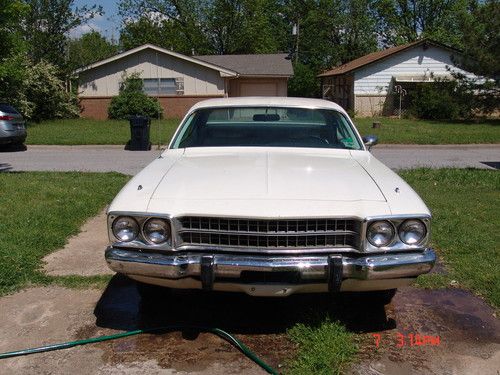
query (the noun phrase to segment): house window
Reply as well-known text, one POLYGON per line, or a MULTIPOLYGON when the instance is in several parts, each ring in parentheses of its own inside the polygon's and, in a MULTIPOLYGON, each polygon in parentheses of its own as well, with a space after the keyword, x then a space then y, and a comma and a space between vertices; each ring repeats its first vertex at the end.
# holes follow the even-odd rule
POLYGON ((144 92, 148 95, 154 96, 159 95, 184 95, 184 84, 183 77, 179 77, 177 78, 149 78, 143 79, 144 85, 144 92))

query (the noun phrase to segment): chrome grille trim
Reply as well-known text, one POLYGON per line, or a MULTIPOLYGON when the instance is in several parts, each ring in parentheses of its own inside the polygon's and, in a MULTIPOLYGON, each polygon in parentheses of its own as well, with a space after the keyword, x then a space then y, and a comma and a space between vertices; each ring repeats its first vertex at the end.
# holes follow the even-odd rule
POLYGON ((289 249, 324 249, 339 248, 355 250, 359 249, 360 241, 361 222, 355 219, 345 218, 334 219, 330 218, 321 219, 251 219, 185 216, 177 218, 179 242, 176 244, 180 247, 206 245, 227 248, 246 248, 284 250, 289 249))

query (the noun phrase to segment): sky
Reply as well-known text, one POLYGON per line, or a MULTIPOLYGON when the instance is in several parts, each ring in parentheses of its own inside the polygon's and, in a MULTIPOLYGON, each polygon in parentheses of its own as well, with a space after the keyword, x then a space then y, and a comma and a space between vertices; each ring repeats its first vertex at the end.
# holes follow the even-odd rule
POLYGON ((116 41, 119 37, 120 19, 118 15, 118 1, 110 0, 99 1, 95 0, 74 0, 74 6, 77 7, 97 5, 101 5, 104 12, 102 16, 97 16, 86 24, 77 27, 70 32, 71 37, 78 37, 87 32, 94 30, 99 32, 109 39, 114 38, 116 41))

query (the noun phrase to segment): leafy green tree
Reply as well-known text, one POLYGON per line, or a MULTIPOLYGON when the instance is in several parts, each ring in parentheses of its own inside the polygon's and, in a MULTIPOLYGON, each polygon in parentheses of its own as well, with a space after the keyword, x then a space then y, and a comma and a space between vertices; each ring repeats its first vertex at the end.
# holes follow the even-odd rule
POLYGON ((108 111, 108 117, 112 119, 126 119, 133 115, 142 115, 152 117, 156 117, 161 116, 162 109, 159 103, 156 99, 146 95, 143 90, 143 82, 138 73, 133 73, 123 77, 123 81, 121 85, 119 95, 112 98, 108 111))
POLYGON ((121 0, 119 4, 119 13, 125 21, 126 44, 135 46, 143 44, 144 37, 140 35, 143 26, 147 32, 147 40, 160 39, 160 35, 166 37, 166 41, 158 44, 166 48, 171 48, 178 52, 190 55, 193 48, 197 54, 211 53, 208 43, 207 38, 202 29, 202 20, 204 16, 206 1, 188 0, 121 0), (136 25, 129 27, 129 24, 136 24, 136 25), (139 42, 134 39, 139 38, 139 42))
POLYGON ((288 95, 294 97, 318 97, 320 94, 320 88, 319 81, 316 76, 317 76, 317 72, 307 65, 303 64, 299 61, 293 64, 294 68, 294 76, 289 80, 288 87, 288 95))
POLYGON ((214 0, 207 10, 207 17, 203 28, 209 40, 211 48, 218 54, 253 53, 270 53, 282 50, 286 46, 285 42, 286 25, 283 18, 279 12, 281 8, 278 2, 274 0, 214 0))
POLYGON ((397 45, 414 41, 419 38, 427 37, 449 45, 460 47, 462 35, 459 24, 460 17, 478 0, 377 0, 375 4, 381 41, 387 46, 397 45))
POLYGON ((478 75, 495 79, 497 86, 500 80, 500 2, 497 0, 489 0, 473 9, 470 15, 466 14, 462 16, 460 23, 463 47, 461 57, 455 62, 468 71, 473 72, 478 75))
POLYGON ((69 59, 68 64, 71 69, 75 69, 79 67, 85 66, 97 61, 110 57, 118 52, 118 46, 111 43, 97 31, 93 31, 83 34, 80 38, 69 40, 68 46, 69 54, 69 59))
POLYGON ((0 58, 9 56, 13 51, 18 52, 22 50, 24 46, 24 42, 22 38, 22 30, 21 26, 23 18, 29 9, 29 8, 26 4, 19 0, 0 0, 0 58))
POLYGON ((121 0, 120 5, 120 13, 126 21, 120 38, 125 48, 139 45, 149 42, 187 54, 191 54, 193 50, 197 54, 268 53, 286 49, 286 40, 287 26, 281 13, 282 7, 281 2, 274 0, 218 0, 204 1, 182 0, 177 1, 169 0, 121 0))
POLYGON ((25 84, 29 66, 29 61, 25 53, 18 53, 2 59, 0 63, 0 101, 8 102, 13 105, 25 115, 29 116, 32 111, 32 107, 26 96, 25 84))
POLYGON ((292 52, 292 57, 295 62, 294 76, 290 83, 290 91, 293 95, 302 96, 310 96, 313 91, 316 97, 320 95, 318 78, 311 78, 324 70, 341 64, 376 50, 377 46, 377 25, 374 12, 371 10, 374 0, 291 0, 285 8, 285 14, 289 24, 298 24, 298 35, 289 40, 292 52))
POLYGON ((156 19, 142 15, 138 20, 126 22, 120 33, 120 45, 126 50, 145 44, 150 43, 168 49, 174 50, 184 54, 191 55, 193 48, 198 53, 203 53, 207 52, 206 47, 200 49, 200 45, 195 46, 189 43, 189 39, 183 31, 178 31, 178 26, 176 22, 166 19, 156 19))
POLYGON ((25 29, 24 33, 28 46, 29 56, 36 63, 44 60, 59 68, 59 72, 62 77, 69 73, 70 68, 68 61, 67 45, 69 32, 74 28, 86 22, 102 12, 102 7, 94 5, 78 8, 74 7, 74 0, 25 0, 25 4, 29 5, 29 10, 24 20, 25 24, 25 29))

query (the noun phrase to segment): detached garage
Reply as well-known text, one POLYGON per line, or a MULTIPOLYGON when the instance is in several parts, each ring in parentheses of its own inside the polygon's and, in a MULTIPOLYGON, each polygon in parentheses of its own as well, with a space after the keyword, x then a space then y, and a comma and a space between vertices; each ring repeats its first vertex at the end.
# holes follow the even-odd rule
MULTIPOLYGON (((442 79, 452 79, 452 71, 461 73, 470 77, 474 76, 456 67, 453 61, 461 55, 458 50, 428 39, 423 39, 411 43, 386 49, 366 55, 342 65, 331 69, 320 74, 323 98, 334 101, 347 110, 351 110, 360 116, 391 115, 399 114, 399 102, 401 90, 405 93, 410 92, 416 83, 427 83, 431 84, 442 79)), ((404 100, 401 110, 404 111, 404 100)))
POLYGON ((292 65, 286 54, 187 56, 152 45, 148 44, 124 52, 75 71, 79 84, 78 95, 80 101, 82 117, 101 119, 107 119, 107 109, 112 97, 118 95, 120 84, 125 74, 138 72, 143 79, 145 92, 151 96, 157 97, 163 108, 165 117, 182 117, 194 103, 209 98, 232 96, 287 96, 288 79, 293 75, 292 65))

